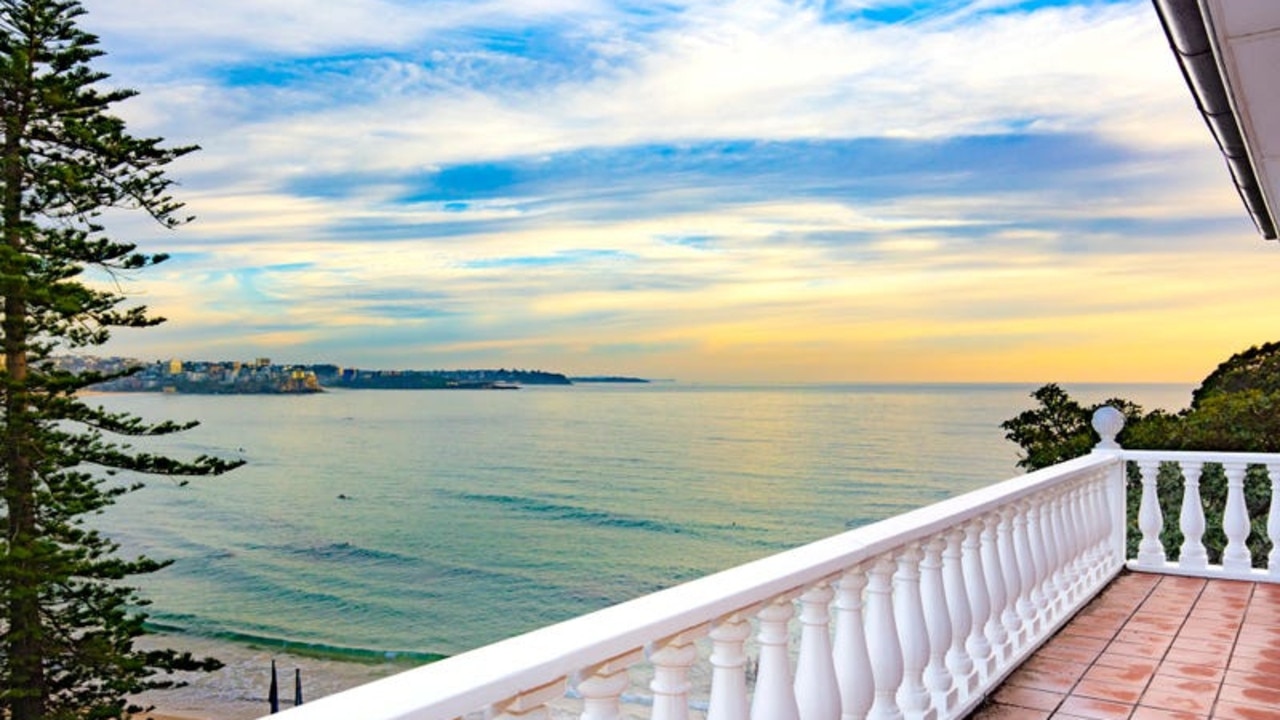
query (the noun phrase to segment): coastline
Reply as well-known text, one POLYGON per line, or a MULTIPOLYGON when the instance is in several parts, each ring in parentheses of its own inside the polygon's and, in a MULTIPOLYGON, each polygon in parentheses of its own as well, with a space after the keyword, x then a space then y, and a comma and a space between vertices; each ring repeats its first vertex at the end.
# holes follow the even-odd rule
POLYGON ((139 638, 136 645, 141 648, 170 648, 200 656, 216 657, 224 663, 223 669, 208 673, 178 673, 175 678, 188 684, 184 687, 146 692, 133 698, 133 702, 145 707, 154 705, 155 711, 132 716, 140 720, 254 720, 269 714, 268 696, 271 662, 276 661, 281 711, 293 706, 295 669, 300 670, 304 701, 313 700, 410 669, 416 665, 405 661, 370 662, 350 661, 293 653, 286 650, 238 644, 230 641, 167 633, 152 633, 139 638))

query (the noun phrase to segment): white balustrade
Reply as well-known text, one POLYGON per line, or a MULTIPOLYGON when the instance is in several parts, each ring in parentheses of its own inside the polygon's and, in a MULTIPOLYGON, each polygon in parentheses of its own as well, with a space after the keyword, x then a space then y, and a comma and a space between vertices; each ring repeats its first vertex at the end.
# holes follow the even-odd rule
POLYGON ((682 720, 701 715, 703 697, 707 720, 832 720, 957 719, 966 716, 1021 662, 1096 594, 1124 565, 1126 463, 1137 463, 1143 480, 1138 525, 1143 536, 1132 569, 1280 582, 1280 455, 1126 450, 1113 441, 1121 423, 1104 423, 1103 441, 1091 455, 1038 471, 495 644, 286 711, 280 720, 443 720, 471 716, 531 719, 574 712, 584 720, 616 720, 642 713, 661 720, 682 720), (1177 563, 1166 563, 1158 478, 1162 463, 1179 466, 1186 481, 1178 523, 1185 538, 1177 563), (1274 546, 1265 568, 1252 568, 1245 484, 1260 481, 1256 466, 1266 466, 1272 495, 1266 531, 1274 546), (1207 536, 1201 479, 1206 464, 1225 468, 1228 492, 1222 528, 1227 548, 1222 565, 1210 565, 1204 548, 1224 540, 1207 536), (563 699, 571 683, 577 700, 563 699), (631 683, 651 671, 652 681, 631 683))
MULTIPOLYGON (((1127 562, 1131 569, 1212 578, 1216 577, 1280 583, 1280 456, 1273 454, 1226 452, 1119 450, 1116 445, 1104 450, 1101 445, 1094 455, 1109 455, 1137 465, 1143 483, 1137 524, 1141 534, 1137 557, 1127 562), (1166 563, 1167 551, 1162 541, 1163 519, 1160 509, 1158 478, 1162 464, 1172 469, 1176 467, 1184 479, 1178 522, 1183 538, 1177 563, 1166 563), (1249 482, 1265 482, 1271 486, 1266 529, 1271 549, 1263 567, 1254 567, 1256 561, 1248 544, 1252 530, 1245 484, 1249 482), (1211 466, 1219 467, 1226 478, 1226 494, 1221 519, 1221 535, 1213 538, 1215 546, 1225 540, 1220 564, 1213 565, 1207 551, 1206 493, 1204 480, 1211 466), (1258 473, 1256 481, 1250 478, 1250 468, 1265 469, 1265 475, 1258 473)), ((1113 506, 1123 502, 1123 494, 1108 495, 1113 506)))

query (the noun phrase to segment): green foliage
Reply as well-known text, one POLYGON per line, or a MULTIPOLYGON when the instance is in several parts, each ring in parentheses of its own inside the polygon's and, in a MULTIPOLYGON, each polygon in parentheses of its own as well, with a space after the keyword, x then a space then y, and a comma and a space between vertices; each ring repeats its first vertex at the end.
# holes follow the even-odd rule
POLYGON ((1280 392, 1280 342, 1272 342, 1250 348, 1233 356, 1219 365, 1193 393, 1191 407, 1197 410, 1208 397, 1221 394, 1233 394, 1248 390, 1256 390, 1265 395, 1274 395, 1280 392))
POLYGON ((1093 412, 1106 404, 1116 408, 1126 415, 1126 428, 1143 415, 1141 407, 1129 401, 1116 398, 1086 408, 1074 400, 1057 384, 1048 384, 1033 392, 1032 396, 1039 404, 1038 408, 1025 411, 1000 425, 1006 432, 1006 437, 1020 445, 1024 452, 1017 465, 1030 470, 1046 467, 1086 454, 1099 441, 1091 425, 1093 412))
POLYGON ((160 322, 141 306, 124 306, 125 296, 83 280, 86 269, 110 275, 142 269, 165 259, 109 237, 99 219, 108 208, 139 209, 167 228, 184 224, 163 167, 195 148, 163 148, 159 139, 134 138, 108 109, 133 93, 99 88, 106 77, 88 64, 101 55, 94 37, 76 27, 83 10, 74 0, 0 0, 0 292, 3 296, 2 342, 4 361, 0 374, 0 651, 0 716, 12 720, 119 718, 129 711, 125 697, 143 690, 170 686, 166 672, 214 667, 217 663, 170 651, 141 651, 133 643, 143 630, 145 602, 126 581, 130 576, 155 571, 165 564, 145 557, 122 558, 117 545, 86 522, 124 494, 141 487, 144 475, 195 476, 223 473, 237 465, 206 456, 186 461, 135 451, 127 438, 178 432, 190 424, 150 423, 86 405, 75 392, 104 378, 63 373, 49 363, 50 354, 106 342, 113 327, 144 328, 160 322))
MULTIPOLYGON (((1018 465, 1031 471, 1089 453, 1098 440, 1090 425, 1093 412, 1102 405, 1114 405, 1126 415, 1126 425, 1119 439, 1122 446, 1133 449, 1280 453, 1280 343, 1269 343, 1240 352, 1218 366, 1194 392, 1192 406, 1175 414, 1159 410, 1144 414, 1139 406, 1117 398, 1092 406, 1083 406, 1056 385, 1046 385, 1031 394, 1040 405, 1002 423, 1007 438, 1019 444, 1023 451, 1018 465)), ((1226 540, 1222 527, 1228 484, 1221 464, 1206 463, 1200 479, 1200 493, 1207 527, 1202 539, 1212 563, 1219 563, 1226 540)), ((1252 527, 1248 542, 1255 564, 1264 568, 1271 545, 1266 532, 1272 485, 1263 466, 1250 467, 1245 480, 1245 500, 1252 527)), ((1183 537, 1178 525, 1185 482, 1182 471, 1173 463, 1163 463, 1158 473, 1159 502, 1164 519, 1162 538, 1171 559, 1177 559, 1183 537)), ((1140 535, 1137 525, 1137 510, 1142 492, 1138 468, 1131 462, 1128 472, 1128 514, 1130 554, 1135 554, 1140 535)))
POLYGON ((1169 445, 1181 449, 1262 452, 1280 452, 1280 389, 1268 392, 1255 388, 1248 388, 1237 391, 1215 393, 1202 396, 1199 403, 1180 415, 1171 429, 1169 445))

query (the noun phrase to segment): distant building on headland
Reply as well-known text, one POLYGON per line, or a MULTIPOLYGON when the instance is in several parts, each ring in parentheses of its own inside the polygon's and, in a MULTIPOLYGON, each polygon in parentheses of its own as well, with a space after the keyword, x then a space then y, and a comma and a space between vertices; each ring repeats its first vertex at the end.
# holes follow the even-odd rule
POLYGON ((269 360, 261 359, 249 366, 236 361, 221 362, 172 360, 147 363, 131 359, 115 358, 110 359, 61 357, 54 360, 58 366, 73 372, 84 372, 91 364, 93 371, 116 377, 92 386, 92 390, 112 392, 155 392, 213 394, 289 394, 322 392, 316 373, 307 367, 272 365, 269 360))

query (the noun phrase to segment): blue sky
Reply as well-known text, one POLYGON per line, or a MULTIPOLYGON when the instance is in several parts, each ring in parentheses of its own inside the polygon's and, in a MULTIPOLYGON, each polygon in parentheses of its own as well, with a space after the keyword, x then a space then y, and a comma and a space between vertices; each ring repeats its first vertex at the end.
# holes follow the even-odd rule
POLYGON ((86 0, 85 26, 100 36, 112 81, 142 93, 118 108, 136 132, 204 147, 171 168, 196 222, 173 233, 150 227, 140 217, 112 217, 114 230, 174 259, 123 286, 170 321, 160 328, 119 333, 107 351, 147 358, 271 358, 379 368, 527 367, 581 374, 632 374, 695 381, 1196 381, 1232 352, 1274 338, 1258 309, 1277 248, 1257 238, 1180 75, 1149 2, 924 2, 733 0, 703 2, 294 0, 86 0))

